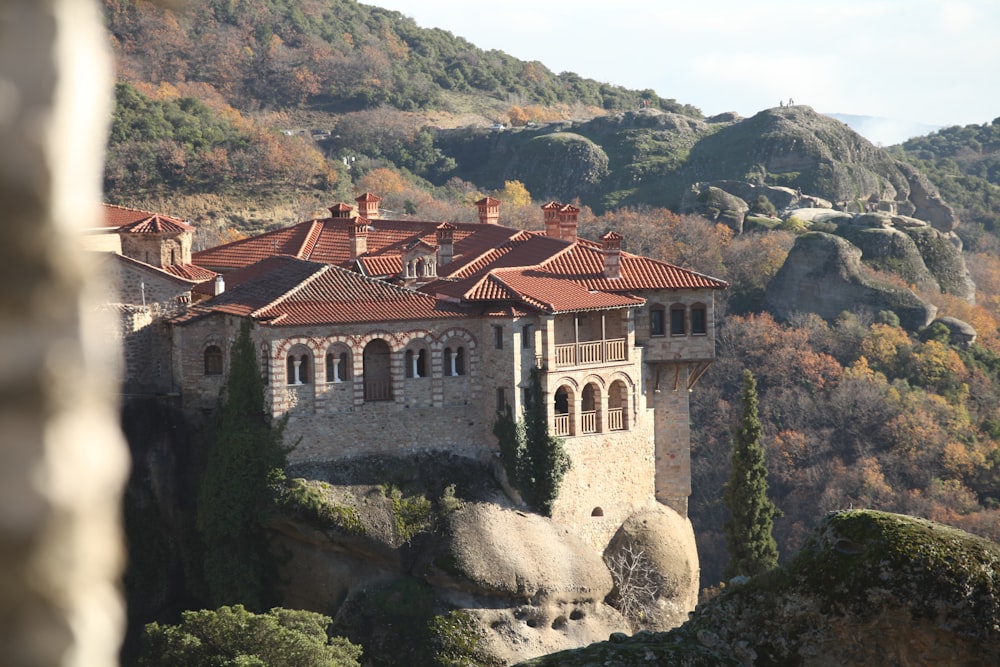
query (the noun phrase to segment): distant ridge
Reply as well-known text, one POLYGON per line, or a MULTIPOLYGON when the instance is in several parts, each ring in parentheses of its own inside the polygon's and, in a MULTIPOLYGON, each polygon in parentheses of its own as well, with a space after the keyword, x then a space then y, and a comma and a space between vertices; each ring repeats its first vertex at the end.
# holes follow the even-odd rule
POLYGON ((919 122, 879 117, 838 113, 825 113, 825 115, 845 123, 855 131, 876 145, 888 146, 899 144, 912 137, 923 136, 939 130, 943 127, 919 122))

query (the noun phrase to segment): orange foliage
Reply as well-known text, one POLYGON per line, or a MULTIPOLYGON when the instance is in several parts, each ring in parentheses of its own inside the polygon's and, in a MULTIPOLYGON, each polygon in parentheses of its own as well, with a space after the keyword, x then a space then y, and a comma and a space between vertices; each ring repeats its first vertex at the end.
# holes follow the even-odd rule
POLYGON ((356 184, 358 189, 362 192, 370 192, 377 193, 383 197, 399 193, 409 185, 398 172, 387 168, 377 168, 358 179, 356 184))

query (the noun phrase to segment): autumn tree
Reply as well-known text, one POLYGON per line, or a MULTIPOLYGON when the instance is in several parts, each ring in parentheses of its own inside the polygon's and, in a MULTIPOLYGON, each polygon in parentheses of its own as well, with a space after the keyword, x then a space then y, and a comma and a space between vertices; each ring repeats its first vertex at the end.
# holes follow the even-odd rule
POLYGON ((758 414, 758 399, 754 375, 748 370, 743 371, 743 408, 740 422, 733 439, 730 476, 725 486, 723 500, 731 516, 724 526, 729 561, 724 575, 727 579, 737 576, 753 576, 777 567, 778 551, 772 532, 774 518, 779 512, 768 496, 767 472, 762 443, 762 429, 758 414))

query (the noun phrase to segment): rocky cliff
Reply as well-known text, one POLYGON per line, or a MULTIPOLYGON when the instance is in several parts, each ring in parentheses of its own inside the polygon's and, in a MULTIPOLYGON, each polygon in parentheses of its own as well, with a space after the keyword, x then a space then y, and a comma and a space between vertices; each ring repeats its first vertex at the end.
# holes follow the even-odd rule
POLYGON ((720 665, 787 665, 843 667, 892 664, 906 667, 948 665, 986 666, 1000 664, 1000 545, 942 525, 910 517, 871 511, 847 511, 827 515, 803 548, 785 567, 730 587, 720 595, 698 607, 686 624, 668 633, 640 633, 632 637, 613 635, 610 641, 525 662, 524 667, 581 667, 647 665, 711 666, 720 665))
POLYGON ((471 665, 499 665, 597 641, 614 632, 630 631, 630 622, 618 611, 618 588, 608 563, 624 551, 640 555, 656 589, 644 608, 646 627, 671 628, 682 622, 697 600, 698 562, 691 522, 659 504, 628 519, 603 555, 554 522, 512 506, 486 466, 446 454, 429 454, 407 459, 374 458, 300 467, 294 471, 304 478, 291 481, 270 522, 276 553, 285 554, 284 606, 320 611, 335 616, 334 631, 364 645, 366 655, 380 665, 429 664, 432 656, 453 655, 471 665))

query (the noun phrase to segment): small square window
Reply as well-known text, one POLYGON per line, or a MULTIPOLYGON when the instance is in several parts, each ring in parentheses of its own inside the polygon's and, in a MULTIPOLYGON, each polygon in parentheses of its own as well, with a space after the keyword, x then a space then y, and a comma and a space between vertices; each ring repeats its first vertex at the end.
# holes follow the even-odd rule
POLYGON ((496 390, 496 397, 497 401, 496 408, 497 412, 501 413, 505 413, 507 406, 507 402, 505 394, 505 388, 499 386, 496 390))

